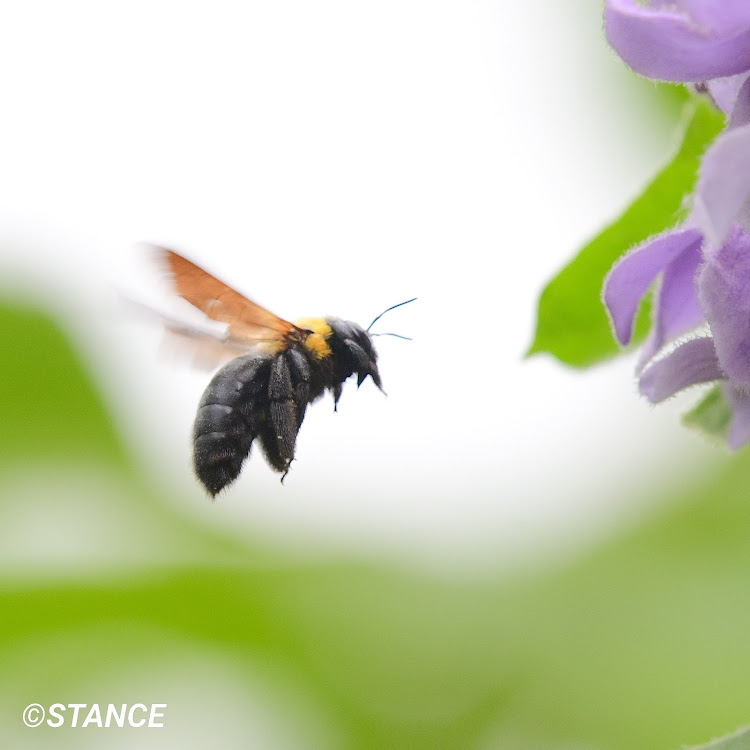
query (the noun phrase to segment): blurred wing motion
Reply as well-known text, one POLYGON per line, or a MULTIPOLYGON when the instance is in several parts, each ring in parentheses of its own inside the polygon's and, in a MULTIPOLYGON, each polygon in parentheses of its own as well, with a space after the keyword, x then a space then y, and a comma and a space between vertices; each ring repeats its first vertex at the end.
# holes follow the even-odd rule
POLYGON ((210 319, 228 324, 226 343, 248 348, 260 342, 282 342, 297 328, 291 323, 282 319, 250 300, 188 260, 171 250, 164 248, 156 248, 160 255, 165 261, 178 295, 200 310, 210 319))

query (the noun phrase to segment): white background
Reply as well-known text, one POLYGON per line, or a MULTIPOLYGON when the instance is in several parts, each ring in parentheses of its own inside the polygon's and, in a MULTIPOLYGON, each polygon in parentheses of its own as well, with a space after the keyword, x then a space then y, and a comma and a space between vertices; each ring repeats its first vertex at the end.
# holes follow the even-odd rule
POLYGON ((4 294, 35 298, 61 317, 92 369, 130 450, 181 511, 236 533, 287 540, 305 549, 344 550, 403 558, 453 571, 530 559, 595 539, 644 512, 657 488, 691 481, 702 465, 719 455, 679 426, 675 404, 652 410, 637 397, 630 359, 578 373, 544 357, 521 359, 532 337, 537 297, 545 281, 638 192, 674 148, 674 130, 650 94, 605 46, 598 2, 580 0, 523 3, 497 0, 342 2, 31 2, 6 7, 0 34, 0 244, 4 294), (197 401, 210 376, 159 359, 159 333, 117 306, 115 287, 136 296, 149 286, 132 249, 141 239, 173 246, 285 318, 332 314, 366 324, 385 307, 415 295, 420 301, 389 314, 380 328, 415 337, 413 342, 377 338, 386 399, 369 382, 358 392, 348 384, 336 416, 328 399, 310 408, 298 442, 297 460, 284 486, 254 453, 237 484, 211 505, 190 472, 190 431, 197 401))

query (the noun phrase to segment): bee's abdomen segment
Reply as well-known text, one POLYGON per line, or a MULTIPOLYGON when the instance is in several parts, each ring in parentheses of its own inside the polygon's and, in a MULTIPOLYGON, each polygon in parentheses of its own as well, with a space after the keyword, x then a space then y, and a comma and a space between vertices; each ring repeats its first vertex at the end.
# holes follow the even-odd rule
POLYGON ((194 426, 194 463, 196 474, 210 494, 214 496, 239 475, 243 463, 257 434, 257 417, 254 406, 257 402, 257 396, 268 388, 270 359, 254 355, 247 355, 233 360, 218 372, 206 389, 201 399, 194 426))

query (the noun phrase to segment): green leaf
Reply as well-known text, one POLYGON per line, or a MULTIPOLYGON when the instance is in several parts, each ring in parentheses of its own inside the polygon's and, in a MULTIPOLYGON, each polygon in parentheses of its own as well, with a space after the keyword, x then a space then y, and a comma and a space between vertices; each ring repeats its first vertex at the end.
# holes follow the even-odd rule
POLYGON ((117 460, 124 456, 123 448, 109 419, 103 399, 95 392, 91 379, 59 326, 37 310, 0 301, 0 349, 3 353, 3 365, 0 374, 0 411, 4 426, 0 433, 0 457, 4 460, 43 455, 49 457, 78 455, 104 457, 117 460))
POLYGON ((738 731, 733 734, 723 738, 715 740, 705 745, 695 746, 687 750, 750 750, 750 728, 746 728, 738 731))
MULTIPOLYGON (((527 355, 546 351, 568 365, 585 367, 617 354, 618 350, 601 297, 602 284, 605 276, 615 261, 624 253, 653 235, 669 229, 685 217, 685 197, 691 193, 695 184, 701 156, 724 125, 724 116, 705 99, 693 97, 686 106, 686 126, 681 147, 670 163, 665 167, 621 216, 582 249, 576 257, 545 287, 540 297, 536 335, 527 355)), ((633 343, 643 340, 649 326, 648 310, 642 309, 639 315, 633 343)))
POLYGON ((682 421, 685 426, 698 430, 706 436, 722 443, 726 443, 732 412, 731 406, 727 401, 720 385, 715 385, 694 408, 683 416, 682 421))

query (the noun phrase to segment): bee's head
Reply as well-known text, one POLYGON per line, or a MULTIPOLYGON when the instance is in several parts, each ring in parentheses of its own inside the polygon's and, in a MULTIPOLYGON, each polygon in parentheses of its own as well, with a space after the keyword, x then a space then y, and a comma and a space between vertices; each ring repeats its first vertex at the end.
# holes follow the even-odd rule
POLYGON ((355 322, 329 318, 327 322, 332 332, 331 336, 328 341, 334 354, 350 373, 357 373, 358 387, 369 375, 378 388, 382 390, 382 384, 377 365, 377 355, 370 336, 367 331, 355 322))
POLYGON ((301 335, 299 340, 311 357, 317 360, 325 360, 333 368, 334 382, 341 383, 352 374, 357 373, 358 387, 369 376, 381 391, 382 383, 377 365, 377 354, 372 341, 373 336, 386 335, 407 338, 393 333, 369 333, 374 323, 391 310, 413 301, 415 298, 388 308, 375 318, 367 329, 352 321, 347 321, 336 318, 307 318, 296 321, 295 326, 301 335))

